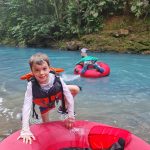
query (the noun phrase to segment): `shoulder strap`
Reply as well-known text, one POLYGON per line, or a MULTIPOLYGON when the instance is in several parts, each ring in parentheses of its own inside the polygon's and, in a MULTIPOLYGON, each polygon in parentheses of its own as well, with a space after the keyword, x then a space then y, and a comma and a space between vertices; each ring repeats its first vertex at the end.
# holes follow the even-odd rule
POLYGON ((55 75, 58 74, 54 71, 56 70, 50 70, 50 74, 51 73, 55 75))

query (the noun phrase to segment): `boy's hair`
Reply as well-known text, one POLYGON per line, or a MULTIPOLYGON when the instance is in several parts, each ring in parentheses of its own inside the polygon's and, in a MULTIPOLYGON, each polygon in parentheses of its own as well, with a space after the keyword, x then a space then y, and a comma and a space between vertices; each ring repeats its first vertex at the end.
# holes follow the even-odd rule
POLYGON ((50 66, 50 64, 49 59, 47 55, 43 53, 37 53, 33 55, 32 55, 29 60, 29 64, 32 71, 32 67, 34 63, 35 64, 41 65, 44 61, 47 62, 48 66, 50 66))

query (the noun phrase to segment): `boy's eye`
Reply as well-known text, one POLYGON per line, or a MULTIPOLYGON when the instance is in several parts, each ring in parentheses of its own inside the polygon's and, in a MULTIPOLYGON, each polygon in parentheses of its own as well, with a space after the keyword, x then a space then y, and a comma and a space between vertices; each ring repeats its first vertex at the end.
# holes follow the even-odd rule
POLYGON ((40 70, 36 69, 35 68, 35 72, 38 72, 40 70))
POLYGON ((45 71, 48 69, 46 67, 42 69, 45 71))

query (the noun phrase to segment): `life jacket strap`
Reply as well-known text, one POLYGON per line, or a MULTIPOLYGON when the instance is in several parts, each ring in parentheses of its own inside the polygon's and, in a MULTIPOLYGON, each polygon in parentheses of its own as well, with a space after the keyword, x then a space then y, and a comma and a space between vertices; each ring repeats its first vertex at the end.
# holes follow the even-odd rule
POLYGON ((38 115, 35 110, 35 103, 33 103, 33 112, 32 117, 33 119, 35 115, 36 119, 38 119, 38 115))
POLYGON ((51 101, 49 98, 49 103, 48 104, 44 103, 44 101, 41 102, 46 105, 47 105, 48 108, 52 108, 55 104, 55 101, 51 101))

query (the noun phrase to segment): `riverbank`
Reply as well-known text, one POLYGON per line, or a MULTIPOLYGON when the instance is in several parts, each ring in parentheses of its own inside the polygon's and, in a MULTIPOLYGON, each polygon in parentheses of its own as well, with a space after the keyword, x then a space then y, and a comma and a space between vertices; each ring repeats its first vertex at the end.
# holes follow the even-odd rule
POLYGON ((27 46, 21 43, 14 44, 17 42, 11 39, 6 39, 2 41, 0 41, 0 44, 19 47, 42 47, 59 49, 68 50, 73 50, 73 51, 81 49, 83 47, 87 47, 90 51, 107 52, 127 53, 138 54, 150 54, 150 19, 138 19, 134 18, 136 17, 126 16, 114 16, 105 20, 103 25, 103 29, 96 33, 81 36, 78 38, 71 39, 67 40, 64 38, 63 40, 59 41, 48 39, 37 40, 33 42, 32 42, 28 45, 27 46))
POLYGON ((60 41, 57 46, 63 49, 74 50, 79 49, 82 47, 86 47, 90 49, 91 51, 106 52, 128 53, 143 54, 150 54, 150 20, 143 20, 145 19, 138 20, 134 18, 130 17, 121 16, 117 17, 113 17, 106 20, 105 21, 103 30, 98 32, 99 33, 93 34, 85 35, 79 38, 80 39, 66 40, 60 41))

